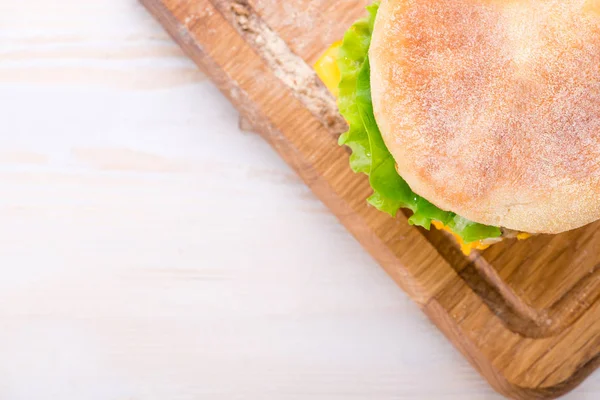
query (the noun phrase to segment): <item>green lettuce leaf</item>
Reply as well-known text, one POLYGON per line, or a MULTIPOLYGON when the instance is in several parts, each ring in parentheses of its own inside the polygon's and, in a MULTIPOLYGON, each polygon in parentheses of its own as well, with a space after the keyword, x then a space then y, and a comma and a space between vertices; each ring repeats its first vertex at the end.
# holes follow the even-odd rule
POLYGON ((353 171, 367 174, 374 193, 368 200, 370 204, 394 217, 400 208, 410 209, 413 213, 408 222, 430 230, 432 221, 438 221, 447 226, 467 243, 479 240, 498 237, 502 234, 499 228, 475 223, 453 213, 441 210, 430 202, 414 193, 406 182, 396 171, 396 163, 384 142, 374 116, 371 94, 370 69, 368 54, 374 23, 378 8, 378 2, 366 8, 369 14, 367 18, 357 21, 346 33, 339 51, 338 64, 341 74, 339 89, 338 106, 341 113, 349 124, 349 130, 340 137, 339 144, 348 146, 352 151, 350 165, 353 171))

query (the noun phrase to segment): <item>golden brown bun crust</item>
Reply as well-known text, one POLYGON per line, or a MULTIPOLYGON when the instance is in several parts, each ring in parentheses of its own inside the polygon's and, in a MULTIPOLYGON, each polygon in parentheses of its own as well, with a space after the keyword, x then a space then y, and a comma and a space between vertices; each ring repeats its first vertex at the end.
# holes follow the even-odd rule
POLYGON ((372 91, 375 115, 386 144, 397 162, 399 172, 415 192, 442 208, 481 223, 534 233, 556 233, 580 227, 600 218, 600 0, 383 0, 377 18, 370 52, 372 91))

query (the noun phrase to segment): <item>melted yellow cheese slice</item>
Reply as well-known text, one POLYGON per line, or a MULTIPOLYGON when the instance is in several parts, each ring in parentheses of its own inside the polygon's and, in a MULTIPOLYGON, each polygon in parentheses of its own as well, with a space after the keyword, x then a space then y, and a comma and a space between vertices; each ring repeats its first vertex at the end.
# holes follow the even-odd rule
POLYGON ((464 254, 468 256, 472 250, 484 250, 491 246, 489 244, 485 244, 481 241, 477 241, 470 243, 465 243, 461 237, 456 234, 449 228, 438 221, 433 221, 432 223, 438 230, 442 230, 451 233, 457 242, 460 246, 461 250, 464 254))
POLYGON ((317 74, 332 94, 337 97, 339 92, 338 87, 341 80, 341 74, 337 64, 337 57, 342 41, 338 41, 331 46, 317 61, 314 67, 317 74))

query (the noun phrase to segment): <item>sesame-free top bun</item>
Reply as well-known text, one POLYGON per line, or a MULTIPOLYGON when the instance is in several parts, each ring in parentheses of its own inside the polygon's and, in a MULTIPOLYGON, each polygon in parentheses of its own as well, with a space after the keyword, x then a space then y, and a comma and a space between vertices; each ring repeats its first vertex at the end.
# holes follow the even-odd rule
POLYGON ((386 144, 398 164, 398 171, 414 191, 439 207, 480 223, 533 233, 556 233, 577 228, 600 218, 600 0, 383 0, 377 16, 370 52, 372 93, 375 115, 386 144))

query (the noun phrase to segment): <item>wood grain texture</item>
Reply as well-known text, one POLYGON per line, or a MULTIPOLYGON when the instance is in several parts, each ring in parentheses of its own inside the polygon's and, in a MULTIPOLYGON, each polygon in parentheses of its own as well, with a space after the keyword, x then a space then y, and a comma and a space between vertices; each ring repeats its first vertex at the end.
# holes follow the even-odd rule
MULTIPOLYGON (((4 400, 188 400, 193 399, 330 400, 341 399, 388 400, 402 398, 455 400, 497 398, 464 361, 287 166, 258 135, 241 133, 237 128, 237 113, 136 0, 77 1, 73 0, 0 2, 0 249, 0 398, 4 400), (437 376, 434 386, 428 377, 437 376)), ((600 381, 589 381, 577 394, 593 400, 600 391, 600 381)))
POLYGON ((472 364, 501 393, 517 399, 552 398, 571 390, 597 367, 600 341, 600 310, 597 266, 600 261, 598 226, 594 225, 559 236, 539 237, 520 243, 508 242, 468 258, 463 257, 451 241, 437 232, 428 233, 409 227, 404 216, 392 219, 365 205, 370 188, 365 177, 350 173, 347 153, 336 144, 340 123, 321 85, 307 66, 362 12, 365 1, 337 2, 315 2, 301 1, 281 3, 268 0, 142 0, 197 64, 201 66, 239 110, 292 167, 310 188, 458 348, 472 364))

